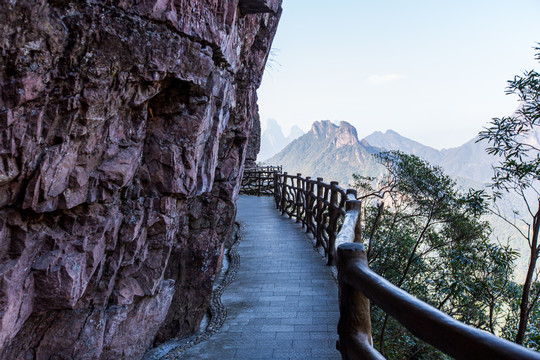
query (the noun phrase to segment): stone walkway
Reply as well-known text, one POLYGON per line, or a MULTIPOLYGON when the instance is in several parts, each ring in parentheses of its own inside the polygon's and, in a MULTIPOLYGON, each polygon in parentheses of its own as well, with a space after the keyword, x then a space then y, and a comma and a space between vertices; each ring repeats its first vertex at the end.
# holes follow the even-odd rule
POLYGON ((340 354, 336 349, 338 313, 338 289, 330 271, 298 224, 286 217, 282 217, 274 207, 273 198, 263 197, 239 196, 237 220, 245 225, 244 238, 239 245, 240 265, 236 280, 226 289, 222 297, 222 302, 227 309, 227 317, 220 331, 207 340, 189 349, 181 355, 180 359, 341 359, 340 354))

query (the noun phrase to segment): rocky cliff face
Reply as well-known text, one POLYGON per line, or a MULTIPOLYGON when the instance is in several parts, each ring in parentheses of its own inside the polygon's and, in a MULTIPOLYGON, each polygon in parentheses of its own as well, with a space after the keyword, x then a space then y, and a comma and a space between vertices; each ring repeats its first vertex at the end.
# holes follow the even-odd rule
POLYGON ((256 113, 256 93, 279 17, 281 0, 121 0, 90 0, 74 2, 59 0, 32 0, 0 2, 0 305, 0 359, 138 359, 151 344, 196 330, 205 312, 216 270, 235 215, 235 204, 248 141, 256 113))

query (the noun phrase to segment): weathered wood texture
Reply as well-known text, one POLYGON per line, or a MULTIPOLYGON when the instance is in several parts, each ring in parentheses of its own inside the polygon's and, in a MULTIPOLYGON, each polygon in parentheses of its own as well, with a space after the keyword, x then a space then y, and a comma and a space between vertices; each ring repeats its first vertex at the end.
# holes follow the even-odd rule
POLYGON ((344 359, 378 359, 383 357, 375 357, 376 352, 369 344, 369 327, 364 319, 369 319, 369 310, 360 294, 368 298, 390 316, 392 316, 416 336, 456 359, 475 359, 482 360, 507 359, 540 360, 540 354, 508 341, 499 338, 489 333, 464 324, 412 296, 375 273, 368 268, 363 244, 350 243, 339 245, 338 275, 340 288, 340 322, 338 326, 339 339, 339 348, 344 359))
POLYGON ((286 172, 282 174, 275 173, 274 188, 274 195, 277 208, 285 215, 285 214, 299 222, 306 231, 314 236, 316 240, 316 245, 323 248, 328 260, 328 265, 334 265, 337 235, 342 226, 346 211, 345 205, 346 200, 356 200, 356 191, 352 189, 346 190, 338 186, 338 182, 324 183, 322 177, 313 180, 309 177, 303 178, 301 174, 290 175, 286 172))
POLYGON ((274 173, 281 173, 283 167, 279 166, 268 166, 266 167, 259 167, 252 169, 245 169, 242 180, 242 184, 240 192, 241 194, 261 196, 261 195, 268 196, 272 196, 274 193, 274 173))
MULTIPOLYGON (((384 359, 384 357, 373 348, 372 344, 370 310, 370 303, 368 298, 344 280, 345 270, 349 264, 359 262, 361 266, 368 267, 367 256, 363 245, 349 242, 343 244, 338 247, 338 257, 337 266, 338 270, 339 298, 340 317, 338 325, 338 329, 339 339, 337 343, 337 348, 341 353, 343 359, 384 359)), ((354 224, 350 224, 353 231, 347 231, 347 235, 352 234, 351 240, 354 240, 354 224)), ((355 213, 346 220, 358 218, 355 213)), ((349 226, 349 221, 345 223, 349 226)), ((352 214, 355 210, 350 211, 352 214)))

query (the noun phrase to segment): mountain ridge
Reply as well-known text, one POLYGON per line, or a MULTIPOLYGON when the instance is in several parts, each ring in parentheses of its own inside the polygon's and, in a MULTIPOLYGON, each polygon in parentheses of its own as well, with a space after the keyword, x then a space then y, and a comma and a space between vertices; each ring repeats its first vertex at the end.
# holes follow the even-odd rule
POLYGON ((293 125, 290 130, 289 135, 285 136, 281 127, 275 119, 268 119, 266 128, 261 135, 261 145, 258 157, 260 160, 264 160, 268 159, 276 154, 292 141, 297 138, 305 134, 297 125, 293 125))
POLYGON ((483 142, 478 142, 478 136, 457 147, 438 150, 403 136, 393 130, 388 130, 384 133, 377 131, 364 138, 369 144, 385 150, 397 150, 418 156, 432 164, 443 168, 445 172, 454 177, 470 180, 480 183, 485 183, 490 181, 492 174, 492 165, 498 160, 486 152, 486 146, 483 142))
POLYGON ((266 162, 270 164, 277 164, 282 165, 284 170, 293 173, 301 173, 305 176, 322 177, 331 181, 337 181, 347 187, 352 180, 352 173, 359 173, 367 175, 369 173, 382 174, 382 167, 371 155, 379 151, 359 141, 356 128, 350 124, 344 121, 337 125, 328 120, 314 122, 310 130, 302 136, 294 140, 281 151, 266 162))
POLYGON ((497 159, 486 153, 484 144, 477 142, 477 136, 460 146, 453 148, 438 150, 401 135, 396 130, 377 131, 359 140, 356 128, 348 122, 342 121, 338 126, 329 120, 315 121, 309 132, 294 140, 286 146, 278 153, 264 163, 283 165, 284 170, 293 173, 303 173, 308 176, 329 178, 347 184, 352 181, 352 174, 356 173, 366 176, 376 176, 382 173, 381 166, 372 155, 383 151, 396 150, 419 156, 433 165, 440 166, 446 173, 467 183, 474 183, 477 187, 490 181, 492 174, 492 166, 497 159))

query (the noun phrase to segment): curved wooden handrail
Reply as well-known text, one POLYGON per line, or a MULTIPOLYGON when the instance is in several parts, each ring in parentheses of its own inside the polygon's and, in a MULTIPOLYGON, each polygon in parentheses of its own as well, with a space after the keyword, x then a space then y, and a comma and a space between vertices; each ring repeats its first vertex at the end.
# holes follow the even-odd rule
POLYGON ((296 222, 302 223, 307 232, 312 234, 316 241, 316 245, 323 248, 327 256, 329 265, 334 265, 336 249, 335 245, 338 233, 341 229, 343 220, 346 214, 345 201, 355 199, 356 191, 352 189, 345 190, 339 186, 338 182, 325 183, 322 178, 313 179, 309 177, 303 178, 300 174, 292 175, 286 172, 274 175, 274 195, 276 206, 283 215, 287 215, 291 218, 295 218, 296 222))
MULTIPOLYGON (((540 360, 540 354, 519 345, 497 337, 490 333, 468 326, 427 304, 419 300, 370 270, 367 264, 364 245, 356 243, 346 243, 338 246, 338 266, 340 286, 348 289, 352 288, 371 300, 386 313, 394 318, 419 338, 456 359, 494 360, 496 359, 521 360, 540 360)), ((362 348, 351 349, 352 345, 346 351, 361 355, 362 348)), ((343 309, 342 315, 352 311, 361 312, 361 310, 343 309)), ((371 333, 366 329, 359 329, 359 333, 371 333)), ((363 357, 343 357, 347 359, 359 358, 363 357)))
POLYGON ((416 336, 456 359, 467 359, 484 360, 507 359, 540 360, 540 354, 508 341, 499 338, 487 332, 473 328, 458 321, 414 297, 386 280, 369 269, 365 249, 361 241, 360 203, 356 198, 356 191, 352 189, 345 190, 338 186, 338 182, 324 183, 322 178, 302 178, 301 174, 291 175, 278 171, 274 168, 247 171, 247 179, 256 179, 259 188, 251 191, 260 194, 268 190, 268 185, 262 179, 268 179, 269 175, 260 175, 265 172, 271 172, 272 180, 270 188, 274 196, 276 206, 281 212, 301 223, 304 228, 316 238, 317 245, 323 247, 328 258, 328 264, 332 265, 337 256, 337 261, 340 303, 340 318, 338 326, 339 339, 337 346, 344 359, 385 359, 372 347, 370 311, 370 299, 387 314, 393 317, 416 336))
POLYGON ((361 237, 360 220, 359 222, 360 216, 361 202, 358 200, 356 200, 356 192, 348 192, 347 195, 346 207, 346 211, 345 215, 341 229, 337 236, 336 241, 336 248, 341 244, 346 243, 361 242, 361 237))

